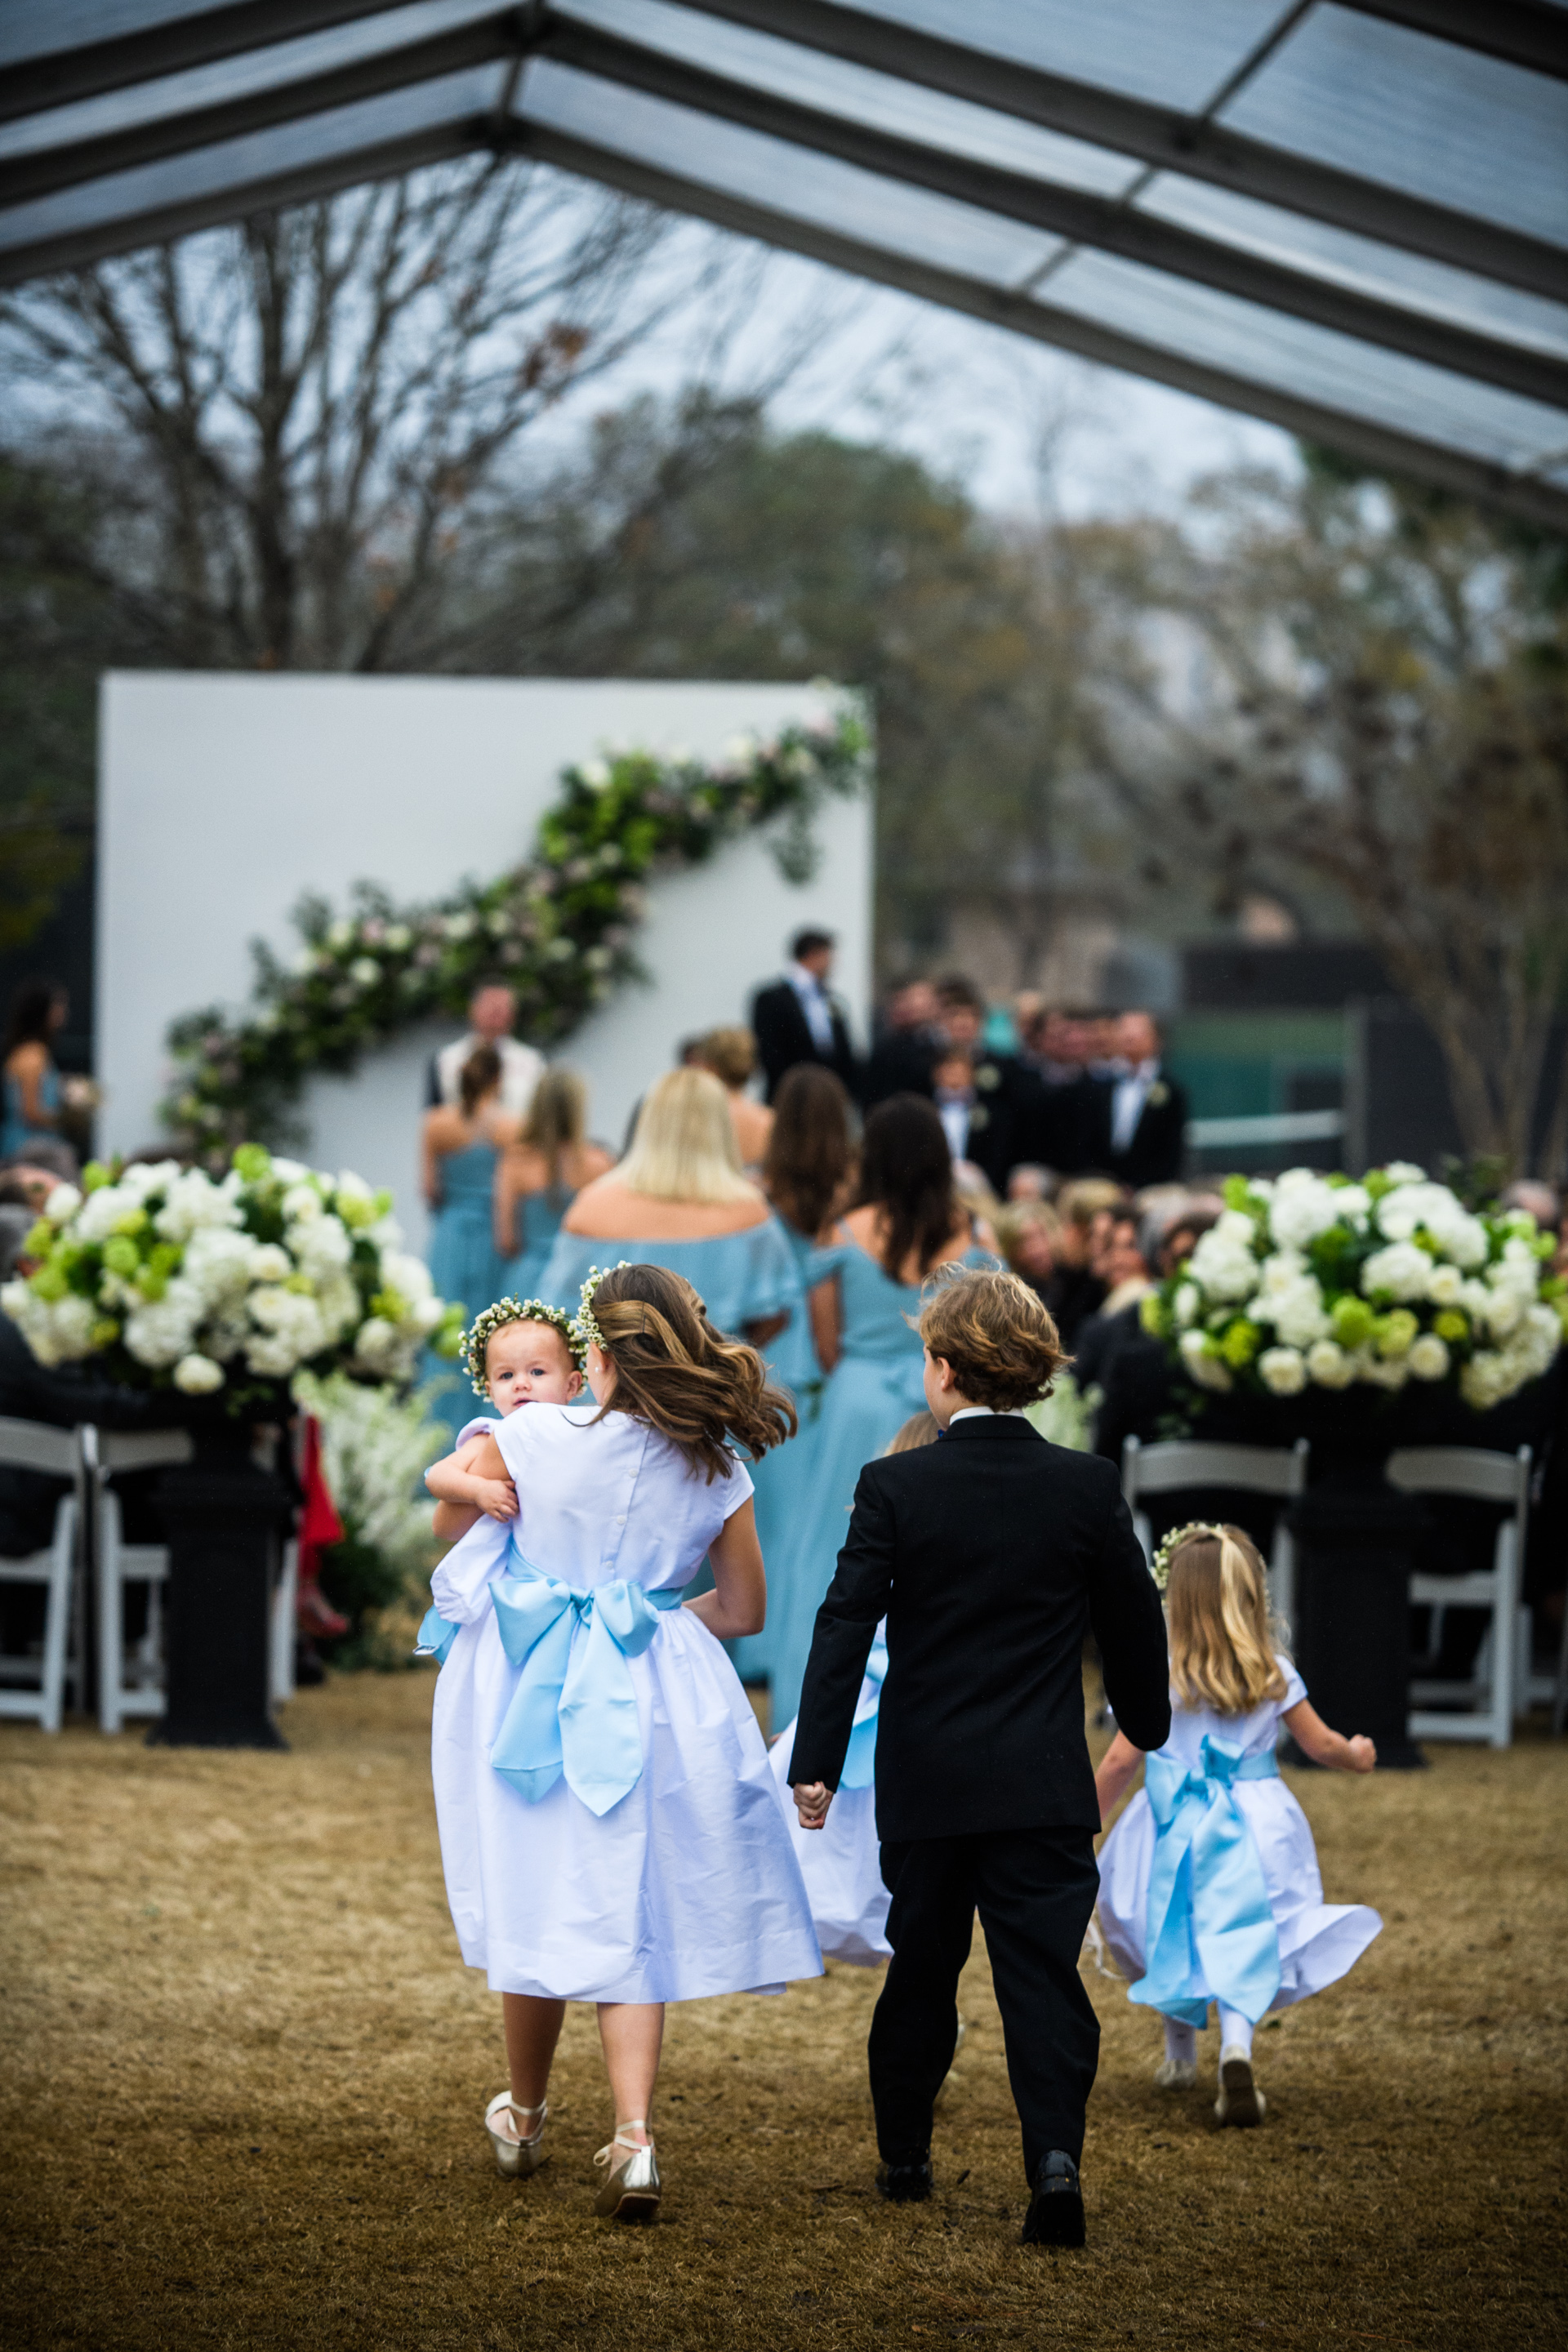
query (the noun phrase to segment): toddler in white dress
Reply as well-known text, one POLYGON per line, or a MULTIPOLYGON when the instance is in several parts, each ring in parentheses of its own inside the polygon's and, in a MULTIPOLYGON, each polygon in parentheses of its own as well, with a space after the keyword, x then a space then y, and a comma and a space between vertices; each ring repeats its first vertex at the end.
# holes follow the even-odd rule
POLYGON ((715 1332, 689 1283, 662 1268, 637 1265, 589 1278, 576 1328, 597 1405, 533 1402, 494 1424, 459 1471, 453 1457, 431 1475, 437 1492, 459 1476, 515 1497, 479 1493, 438 1507, 436 1533, 458 1539, 431 1580, 444 1662, 433 1715, 433 1770, 446 1884, 464 1958, 502 1993, 510 2087, 491 2102, 485 2119, 501 2170, 527 2175, 540 2163, 549 2072, 567 2000, 595 2001, 616 2108, 598 2211, 630 2221, 655 2213, 661 2190, 648 2124, 666 2001, 781 1986, 822 1970, 809 1908, 756 1721, 721 1643, 762 1627, 766 1591, 747 1476, 731 1440, 759 1454, 783 1440, 794 1417, 754 1351, 715 1332), (681 1605, 706 1554, 715 1589, 681 1605))
POLYGON ((1314 1763, 1369 1773, 1377 1760, 1373 1741, 1361 1736, 1346 1739, 1321 1722, 1289 1657, 1275 1648, 1268 1616, 1266 1570, 1255 1546, 1239 1528, 1194 1525, 1175 1531, 1156 1558, 1156 1580, 1165 1581, 1172 1674, 1172 1732, 1166 1746, 1146 1757, 1119 1732, 1096 1775, 1102 1821, 1143 1763, 1146 1781, 1101 1848, 1099 1911, 1107 1945, 1131 1985, 1129 1999, 1162 2012, 1166 2053, 1153 2078, 1161 2088, 1188 2088, 1196 2081, 1196 2031, 1206 2025, 1210 1999, 1217 2003, 1221 2044, 1216 2119, 1243 2127, 1261 2122, 1266 2104, 1252 2077, 1252 2031, 1267 2011, 1289 2006, 1344 1975, 1382 1928, 1378 1914, 1365 1906, 1326 1906, 1310 1825, 1279 1773, 1275 1751, 1281 1723, 1314 1763))

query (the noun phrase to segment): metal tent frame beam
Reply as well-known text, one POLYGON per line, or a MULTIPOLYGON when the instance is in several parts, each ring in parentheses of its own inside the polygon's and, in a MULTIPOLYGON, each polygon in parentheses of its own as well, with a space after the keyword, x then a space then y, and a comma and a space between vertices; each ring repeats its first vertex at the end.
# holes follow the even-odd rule
POLYGON ((888 17, 826 0, 682 0, 693 9, 1123 153, 1137 159, 1554 299, 1568 299, 1568 249, 1368 181, 1238 133, 1219 124, 916 31, 888 17))
POLYGON ((1338 0, 1338 5, 1553 78, 1568 79, 1568 19, 1562 9, 1533 0, 1338 0))
POLYGON ((242 0, 194 14, 169 16, 133 32, 99 41, 34 52, 0 70, 0 121, 69 104, 127 87, 279 44, 383 11, 389 0, 242 0))

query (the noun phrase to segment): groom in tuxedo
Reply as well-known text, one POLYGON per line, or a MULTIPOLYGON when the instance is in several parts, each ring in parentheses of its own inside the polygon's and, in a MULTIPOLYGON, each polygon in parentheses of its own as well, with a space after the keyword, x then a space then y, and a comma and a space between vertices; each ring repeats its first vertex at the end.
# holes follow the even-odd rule
POLYGON ((1001 2018, 1031 2198, 1022 2233, 1026 2243, 1081 2246, 1085 2232, 1079 2175, 1087 2099, 1097 2069, 1099 2029, 1078 1965, 1100 1885, 1092 1843, 1100 1822, 1084 1727, 1083 1637, 1093 1629, 1117 1725, 1139 1748, 1161 1748, 1170 1733, 1166 1644, 1162 1609, 1110 1463, 1046 1443, 1023 1414, 1065 1361, 1053 1323, 1036 1294, 1012 1274, 964 1269, 938 1286, 921 1315, 926 1399, 942 1432, 938 1444, 871 1461, 862 1471, 837 1574, 818 1612, 795 1730, 791 1779, 802 1826, 821 1828, 844 1763, 865 1664, 879 1621, 886 1617, 888 1655, 876 1742, 876 1806, 892 1957, 870 2031, 868 2055, 884 2195, 899 2202, 930 2196, 933 2104, 956 2047, 955 1992, 979 1909, 1001 2018))

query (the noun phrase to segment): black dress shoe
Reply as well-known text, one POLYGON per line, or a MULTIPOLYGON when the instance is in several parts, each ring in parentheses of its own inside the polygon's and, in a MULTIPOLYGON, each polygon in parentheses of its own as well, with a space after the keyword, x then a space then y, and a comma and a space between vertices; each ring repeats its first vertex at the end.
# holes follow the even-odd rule
POLYGON ((885 2200, 898 2203, 927 2200, 932 2193, 932 2174, 929 2151, 910 2160, 895 2163, 885 2162, 879 2167, 876 2184, 879 2192, 885 2200))
POLYGON ((1043 2158, 1036 2176, 1033 2197, 1022 2231, 1023 2243, 1068 2248, 1083 2247, 1086 2242, 1085 2214, 1078 2169, 1070 2157, 1056 2149, 1043 2158))

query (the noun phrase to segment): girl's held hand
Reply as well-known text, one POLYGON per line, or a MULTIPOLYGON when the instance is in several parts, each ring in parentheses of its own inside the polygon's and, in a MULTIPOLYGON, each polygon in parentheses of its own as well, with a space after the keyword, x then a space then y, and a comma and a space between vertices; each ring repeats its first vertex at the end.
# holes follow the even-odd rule
POLYGON ((1360 1773, 1369 1773, 1376 1768, 1376 1751, 1374 1743, 1368 1736, 1355 1734, 1347 1742, 1350 1769, 1360 1773))
POLYGON ((834 1792, 821 1783, 794 1785, 792 1790, 796 1805, 800 1826, 806 1830, 821 1830, 824 1826, 834 1792))

